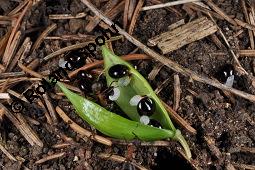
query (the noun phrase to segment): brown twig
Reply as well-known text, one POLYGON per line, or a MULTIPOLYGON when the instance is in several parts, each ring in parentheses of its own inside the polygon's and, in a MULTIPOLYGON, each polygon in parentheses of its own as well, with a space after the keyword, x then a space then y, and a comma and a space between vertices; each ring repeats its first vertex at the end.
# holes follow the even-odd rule
MULTIPOLYGON (((234 94, 244 98, 250 101, 255 102, 255 95, 252 95, 248 93, 235 89, 220 83, 207 77, 199 75, 193 71, 189 70, 190 69, 185 68, 169 59, 155 52, 130 35, 118 26, 116 24, 116 29, 120 32, 118 33, 122 35, 131 42, 144 51, 144 52, 165 65, 175 71, 191 78, 202 83, 205 83, 220 89, 228 91, 234 94)), ((87 0, 81 0, 82 2, 106 23, 110 25, 111 25, 115 24, 112 21, 107 18, 87 0)))
POLYGON ((32 52, 33 52, 37 49, 38 49, 45 37, 51 33, 49 32, 51 32, 57 28, 57 23, 56 25, 55 23, 51 25, 46 28, 40 35, 35 42, 32 48, 32 52))
POLYGON ((173 110, 176 111, 177 111, 177 110, 179 107, 179 105, 181 97, 181 93, 180 80, 178 74, 175 74, 174 77, 174 103, 173 110))
POLYGON ((20 62, 18 62, 18 66, 25 72, 28 73, 33 76, 39 78, 43 78, 44 76, 32 70, 25 66, 20 62))
POLYGON ((40 164, 50 160, 56 159, 64 156, 65 155, 67 154, 64 152, 60 152, 62 153, 56 153, 45 157, 35 162, 35 164, 40 164))
POLYGON ((61 108, 57 106, 56 109, 56 111, 63 120, 70 125, 71 128, 78 133, 83 136, 85 136, 94 140, 105 145, 111 146, 112 144, 111 140, 110 140, 98 135, 94 135, 89 131, 81 127, 68 117, 65 113, 61 108))
POLYGON ((49 15, 49 19, 53 20, 68 19, 76 19, 83 18, 88 15, 86 14, 88 13, 82 12, 80 13, 79 13, 74 16, 71 14, 53 14, 49 15))
POLYGON ((2 60, 4 65, 5 65, 6 69, 8 67, 11 60, 13 60, 13 57, 17 49, 21 39, 21 31, 17 31, 17 32, 14 37, 12 42, 8 50, 7 57, 5 56, 6 52, 4 55, 2 60))
POLYGON ((7 66, 6 72, 10 72, 16 65, 19 59, 23 57, 25 56, 23 55, 26 55, 30 50, 32 43, 29 37, 27 37, 24 41, 22 45, 19 49, 15 56, 8 67, 7 66))
POLYGON ((132 17, 128 31, 128 32, 131 36, 135 27, 135 24, 137 20, 142 7, 144 3, 144 0, 139 0, 134 12, 132 16, 132 17))
POLYGON ((179 5, 192 2, 201 1, 199 0, 177 0, 177 1, 165 3, 164 4, 160 4, 151 6, 147 6, 142 8, 142 11, 161 8, 172 6, 179 5))
POLYGON ((123 28, 125 31, 128 24, 128 20, 129 22, 128 17, 128 13, 130 2, 130 0, 125 0, 125 4, 123 18, 123 28))
POLYGON ((237 24, 244 28, 248 29, 248 31, 252 31, 250 30, 255 31, 255 26, 240 20, 236 18, 233 20, 235 20, 237 24))

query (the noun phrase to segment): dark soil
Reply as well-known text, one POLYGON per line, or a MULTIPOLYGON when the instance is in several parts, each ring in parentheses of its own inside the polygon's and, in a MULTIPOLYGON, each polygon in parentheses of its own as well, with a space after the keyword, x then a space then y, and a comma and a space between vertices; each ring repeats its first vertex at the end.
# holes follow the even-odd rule
MULTIPOLYGON (((180 75, 182 93, 178 114, 197 130, 197 135, 192 135, 180 127, 192 151, 193 164, 202 169, 215 170, 226 169, 230 163, 246 164, 255 166, 255 155, 247 151, 240 151, 239 147, 255 148, 255 104, 234 95, 234 103, 220 90, 205 84, 190 81, 189 78, 180 75), (196 92, 197 96, 192 95, 188 90, 196 92), (213 142, 206 141, 205 137, 213 142)), ((57 132, 47 125, 45 117, 35 104, 25 106, 23 114, 39 121, 39 126, 31 125, 44 143, 44 148, 31 147, 6 117, 1 123, 2 138, 6 141, 6 148, 11 154, 24 158, 22 165, 11 161, 0 151, 0 169, 24 169, 24 166, 30 169, 111 169, 132 169, 127 163, 117 163, 110 160, 103 160, 97 156, 100 152, 115 154, 127 157, 127 146, 115 145, 108 147, 88 139, 85 141, 71 129, 59 117, 59 122, 56 128, 57 132), (59 132, 73 139, 76 144, 62 149, 53 149, 52 145, 64 142, 59 135, 59 132), (60 152, 67 152, 66 156, 37 165, 33 164, 38 160, 48 155, 60 152), (79 160, 74 160, 76 156, 79 160)), ((22 24, 27 31, 36 28, 35 31, 30 31, 24 36, 29 36, 34 42, 45 28, 54 22, 58 28, 49 35, 54 36, 72 34, 87 34, 96 36, 97 32, 93 31, 88 34, 84 28, 88 22, 88 17, 84 19, 58 20, 49 20, 48 15, 53 14, 76 14, 83 11, 93 14, 78 0, 59 0, 55 1, 49 0, 44 0, 34 7, 26 16, 27 22, 22 24)), ((183 47, 169 54, 165 55, 183 66, 203 75, 216 78, 221 67, 227 64, 232 64, 232 57, 226 49, 218 49, 209 37, 208 37, 183 47), (218 52, 223 52, 227 55, 218 55, 218 52)), ((149 169, 195 169, 178 152, 176 148, 180 146, 173 141, 169 147, 136 146, 131 159, 149 169)), ((175 13, 165 9, 152 10, 140 13, 133 35, 146 44, 148 39, 167 30, 167 26, 184 18, 187 22, 190 18, 179 6, 173 7, 183 15, 179 16, 175 13)), ((170 83, 159 93, 159 97, 171 106, 173 105, 173 78, 174 72, 167 67, 163 67, 155 79, 149 82, 155 90, 164 80, 171 79, 170 83)), ((224 33, 234 49, 249 49, 249 39, 247 29, 237 37, 232 36, 240 30, 232 28, 228 22, 219 20, 217 23, 224 33)), ((76 43, 77 41, 45 40, 35 54, 31 54, 31 58, 41 58, 60 48, 76 43)), ((237 0, 216 0, 215 3, 229 15, 233 15, 244 20, 242 8, 237 0)), ((75 122, 89 130, 95 131, 88 124, 78 117, 68 101, 52 99, 54 106, 60 106, 75 122)), ((118 41, 113 43, 114 50, 117 55, 127 54, 133 51, 136 47, 127 41, 118 41)), ((132 62, 146 78, 157 63, 155 60, 132 62)), ((255 92, 245 77, 238 77, 234 83, 235 88, 251 93, 255 92)), ((38 67, 36 71, 51 70, 58 68, 59 56, 38 67)), ((243 58, 239 60, 250 75, 254 75, 253 66, 253 58, 243 58)), ((12 89, 22 93, 25 86, 16 85, 12 89)), ((9 11, 17 6, 17 2, 11 1, 9 11)), ((114 21, 122 22, 123 15, 119 15, 114 21)), ((0 27, 0 38, 7 30, 0 27)), ((0 10, 0 15, 5 15, 8 11, 0 10)), ((97 59, 103 59, 98 52, 97 59)), ((73 85, 78 86, 76 80, 73 85)), ((143 53, 140 49, 137 53, 143 53)), ((149 1, 144 4, 150 5, 149 1)), ((159 51, 155 46, 154 50, 159 51)))

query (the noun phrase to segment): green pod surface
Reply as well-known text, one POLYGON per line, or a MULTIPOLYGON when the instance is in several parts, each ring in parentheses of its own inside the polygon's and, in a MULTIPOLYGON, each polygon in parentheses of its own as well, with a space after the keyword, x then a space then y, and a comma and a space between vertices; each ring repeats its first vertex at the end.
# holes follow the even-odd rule
POLYGON ((137 107, 135 106, 131 106, 129 102, 132 97, 136 95, 144 96, 145 95, 153 99, 156 105, 154 114, 149 118, 151 118, 156 120, 159 121, 163 128, 168 129, 169 129, 175 132, 177 130, 176 129, 171 121, 169 116, 167 112, 159 99, 147 81, 137 70, 132 67, 132 65, 122 59, 113 53, 104 45, 100 48, 102 49, 102 54, 104 58, 104 69, 108 87, 109 86, 117 86, 120 90, 120 94, 119 98, 115 101, 118 105, 132 120, 139 121, 140 117, 137 111, 137 107), (109 68, 117 64, 121 64, 126 66, 129 68, 130 78, 130 83, 126 86, 118 86, 117 82, 118 80, 111 77, 110 77, 108 72, 109 68))
POLYGON ((69 90, 61 83, 57 81, 57 84, 72 104, 80 117, 98 130, 102 133, 108 136, 115 138, 129 140, 135 139, 139 139, 145 141, 150 141, 176 137, 174 136, 177 134, 170 130, 165 129, 161 129, 142 124, 138 122, 129 120, 109 111, 105 109, 99 105, 69 90))

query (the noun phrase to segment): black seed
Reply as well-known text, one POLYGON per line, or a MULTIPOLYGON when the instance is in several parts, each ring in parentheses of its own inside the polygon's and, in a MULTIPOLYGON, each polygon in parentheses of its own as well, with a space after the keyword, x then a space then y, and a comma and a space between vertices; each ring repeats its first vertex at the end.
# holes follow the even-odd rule
POLYGON ((155 101, 154 103, 153 99, 150 98, 146 96, 147 97, 142 98, 139 102, 137 106, 137 110, 140 115, 144 115, 151 116, 155 110, 155 101))
POLYGON ((85 80, 80 80, 79 83, 79 87, 81 91, 86 92, 91 92, 92 87, 91 86, 91 82, 83 81, 85 80))
POLYGON ((151 126, 156 127, 158 128, 162 126, 161 125, 157 120, 151 119, 149 125, 153 125, 151 126))
POLYGON ((226 64, 219 68, 219 70, 216 74, 216 78, 223 83, 225 83, 229 76, 233 75, 235 74, 234 69, 234 67, 230 64, 226 64))
POLYGON ((113 66, 108 70, 108 72, 109 76, 113 78, 121 78, 127 75, 128 73, 128 67, 124 65, 120 64, 118 64, 113 66))
POLYGON ((80 71, 78 72, 77 77, 78 79, 82 79, 88 81, 93 81, 93 76, 87 72, 82 70, 83 71, 80 71))
POLYGON ((82 57, 84 56, 79 52, 77 51, 74 51, 70 52, 67 56, 67 57, 66 61, 70 63, 73 68, 79 68, 86 64, 85 59, 86 61, 86 57, 82 57))

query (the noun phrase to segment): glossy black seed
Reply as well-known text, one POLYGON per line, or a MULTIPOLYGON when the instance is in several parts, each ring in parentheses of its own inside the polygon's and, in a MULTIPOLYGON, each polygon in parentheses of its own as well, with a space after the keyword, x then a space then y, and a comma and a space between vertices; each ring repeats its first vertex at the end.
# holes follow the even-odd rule
POLYGON ((79 71, 77 75, 77 78, 80 79, 88 81, 93 81, 93 76, 87 72, 82 70, 83 71, 79 71))
POLYGON ((151 119, 149 125, 153 125, 151 126, 156 127, 158 128, 162 126, 161 125, 157 120, 151 119))
POLYGON ((113 78, 121 78, 127 75, 128 75, 128 67, 124 65, 120 64, 118 64, 113 66, 108 70, 108 72, 109 76, 113 78))
POLYGON ((216 74, 216 78, 223 83, 225 83, 227 81, 228 77, 235 74, 234 67, 230 64, 226 64, 219 68, 219 70, 216 74))
POLYGON ((142 98, 139 102, 137 106, 137 110, 140 115, 145 115, 150 116, 154 113, 155 109, 155 102, 153 101, 154 100, 148 97, 143 97, 145 98, 142 98))
POLYGON ((80 80, 79 83, 79 87, 81 91, 86 92, 91 92, 92 87, 90 86, 92 85, 91 82, 83 81, 85 80, 80 80))
POLYGON ((74 51, 70 52, 67 56, 66 62, 67 60, 68 64, 69 62, 71 66, 75 68, 79 68, 86 64, 85 59, 86 61, 86 57, 82 56, 82 54, 81 53, 76 51, 74 51))

